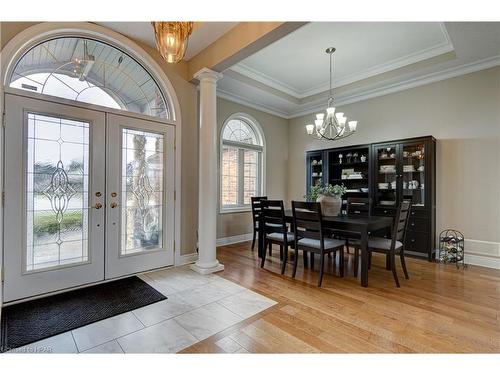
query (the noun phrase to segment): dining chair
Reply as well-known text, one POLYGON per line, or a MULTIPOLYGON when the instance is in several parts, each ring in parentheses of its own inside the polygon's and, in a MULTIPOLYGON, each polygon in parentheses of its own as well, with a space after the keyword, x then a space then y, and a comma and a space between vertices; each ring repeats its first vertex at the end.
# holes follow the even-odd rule
MULTIPOLYGON (((294 247, 295 236, 294 233, 288 231, 283 202, 282 200, 261 200, 261 210, 262 220, 264 227, 264 249, 273 244, 276 244, 280 246, 280 258, 282 262, 281 269, 281 274, 284 274, 288 257, 288 248, 290 245, 294 247)), ((266 259, 266 251, 262 251, 261 268, 263 267, 266 259)))
MULTIPOLYGON (((400 287, 396 269, 395 256, 399 254, 404 274, 406 279, 409 279, 409 275, 406 266, 404 254, 405 240, 408 224, 408 219, 412 204, 411 200, 404 199, 400 204, 397 212, 392 231, 392 235, 390 239, 378 237, 373 237, 368 239, 368 247, 369 257, 374 252, 382 253, 389 256, 390 265, 396 285, 400 287)), ((361 242, 357 240, 350 243, 355 249, 355 259, 358 259, 361 246, 361 242)))
POLYGON ((253 227, 253 236, 251 249, 254 250, 255 242, 259 227, 259 217, 261 210, 261 201, 263 200, 267 200, 267 196, 259 196, 255 197, 251 197, 251 207, 252 211, 253 227))
POLYGON ((299 249, 305 252, 310 252, 313 254, 319 254, 320 258, 320 271, 318 281, 318 287, 321 287, 324 271, 325 255, 331 253, 335 256, 337 251, 340 251, 340 276, 343 277, 343 252, 345 241, 326 237, 323 228, 323 221, 320 203, 314 202, 304 202, 292 201, 293 231, 295 234, 295 248, 294 265, 292 277, 295 278, 298 261, 298 253, 299 249))
MULTIPOLYGON (((347 215, 353 217, 368 217, 370 214, 371 201, 370 198, 360 197, 348 197, 346 206, 345 210, 347 215)), ((349 241, 354 240, 359 240, 361 235, 357 232, 355 232, 344 230, 334 230, 334 238, 342 239, 346 241, 346 250, 349 254, 349 241)), ((355 251, 354 256, 354 264, 353 269, 354 277, 357 277, 358 267, 359 261, 355 251)))

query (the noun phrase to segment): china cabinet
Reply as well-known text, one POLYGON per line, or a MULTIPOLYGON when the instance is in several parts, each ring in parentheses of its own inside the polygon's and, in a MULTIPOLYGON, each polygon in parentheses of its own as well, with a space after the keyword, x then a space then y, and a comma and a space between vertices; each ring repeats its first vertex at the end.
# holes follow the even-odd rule
MULTIPOLYGON (((311 151, 306 154, 307 172, 307 191, 314 185, 318 183, 344 184, 347 189, 345 200, 351 197, 368 198, 371 205, 370 210, 371 215, 394 217, 398 206, 403 198, 408 198, 412 200, 412 207, 406 241, 406 250, 408 254, 428 257, 429 261, 434 257, 435 231, 435 139, 431 136, 415 138, 323 150, 311 151), (322 164, 318 167, 320 159, 322 164)), ((385 233, 376 233, 380 235, 390 235, 385 233)))

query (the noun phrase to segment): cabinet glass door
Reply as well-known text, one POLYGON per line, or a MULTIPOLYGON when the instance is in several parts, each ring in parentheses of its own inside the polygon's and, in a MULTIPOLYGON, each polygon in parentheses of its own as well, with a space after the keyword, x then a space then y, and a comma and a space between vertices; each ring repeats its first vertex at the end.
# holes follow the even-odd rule
POLYGON ((324 177, 324 173, 326 170, 326 166, 323 165, 327 163, 323 159, 323 153, 315 153, 308 155, 306 160, 308 173, 307 193, 309 193, 312 187, 323 184, 325 179, 324 177))
POLYGON ((375 163, 375 176, 376 176, 374 184, 375 194, 375 205, 381 207, 395 208, 398 203, 397 194, 398 188, 397 184, 398 180, 397 145, 385 145, 376 148, 374 153, 375 163))
POLYGON ((418 143, 408 144, 402 144, 402 183, 403 198, 411 198, 414 207, 425 207, 425 184, 426 162, 425 145, 422 141, 418 143))

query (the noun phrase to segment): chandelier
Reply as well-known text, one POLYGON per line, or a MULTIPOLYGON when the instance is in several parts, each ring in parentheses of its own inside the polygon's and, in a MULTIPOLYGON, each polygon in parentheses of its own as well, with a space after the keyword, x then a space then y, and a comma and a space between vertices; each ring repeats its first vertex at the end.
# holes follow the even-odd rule
POLYGON ((331 141, 348 137, 356 132, 357 125, 357 121, 347 121, 347 118, 342 111, 335 113, 335 108, 333 105, 332 74, 333 76, 332 67, 332 56, 336 49, 331 47, 325 50, 330 57, 330 70, 329 93, 328 105, 326 109, 326 113, 320 113, 316 114, 316 118, 313 124, 307 124, 306 126, 307 134, 311 135, 319 139, 331 140, 331 141))
POLYGON ((193 29, 193 22, 152 22, 155 33, 156 47, 164 59, 169 63, 178 63, 183 59, 188 45, 188 39, 193 29))

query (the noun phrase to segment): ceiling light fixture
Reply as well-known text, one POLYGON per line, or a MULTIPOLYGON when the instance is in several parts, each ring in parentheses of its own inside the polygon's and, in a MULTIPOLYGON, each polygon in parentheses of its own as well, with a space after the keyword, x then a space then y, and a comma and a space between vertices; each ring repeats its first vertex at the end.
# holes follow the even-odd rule
POLYGON ((155 34, 156 46, 162 57, 169 63, 178 63, 183 59, 187 48, 189 36, 191 35, 193 28, 193 22, 152 22, 155 34))
POLYGON ((316 118, 313 124, 307 124, 306 127, 307 133, 319 139, 331 140, 331 141, 348 137, 356 132, 357 126, 357 121, 347 121, 347 117, 341 112, 335 112, 332 84, 332 78, 333 74, 332 67, 332 55, 337 50, 333 47, 331 47, 325 50, 330 57, 330 80, 328 105, 326 109, 326 113, 320 113, 316 114, 316 118))

